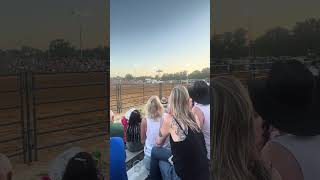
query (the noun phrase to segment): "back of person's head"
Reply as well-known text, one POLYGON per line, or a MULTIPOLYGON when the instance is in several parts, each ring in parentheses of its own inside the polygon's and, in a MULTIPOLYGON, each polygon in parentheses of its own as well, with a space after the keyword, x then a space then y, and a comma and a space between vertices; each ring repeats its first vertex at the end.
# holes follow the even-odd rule
POLYGON ((265 121, 283 133, 293 134, 297 136, 311 136, 320 134, 320 124, 317 116, 314 110, 314 100, 316 96, 314 92, 316 88, 315 78, 305 65, 298 61, 291 60, 289 61, 281 61, 273 63, 269 75, 266 80, 255 80, 248 85, 253 102, 256 110, 265 121))
POLYGON ((92 157, 89 153, 85 152, 81 152, 77 154, 72 158, 70 159, 66 167, 62 180, 97 180, 99 179, 98 175, 98 171, 95 160, 92 157))
POLYGON ((140 124, 142 120, 142 118, 140 112, 137 110, 135 110, 131 112, 129 120, 128 127, 126 131, 126 141, 129 142, 140 142, 140 124))
POLYGON ((253 121, 253 109, 250 98, 247 91, 241 83, 240 81, 232 77, 218 77, 211 80, 212 92, 211 98, 214 104, 213 115, 212 132, 211 136, 213 144, 213 153, 212 157, 214 166, 213 173, 215 177, 214 179, 227 180, 239 179, 258 180, 266 180, 270 179, 270 174, 267 170, 264 165, 259 159, 257 150, 255 146, 255 137, 253 121))
POLYGON ((130 115, 128 122, 129 122, 129 126, 135 126, 140 125, 142 118, 140 112, 137 110, 133 110, 130 115))
POLYGON ((206 105, 210 104, 210 100, 209 96, 210 96, 209 90, 209 86, 208 83, 203 80, 199 81, 196 81, 191 87, 191 89, 189 89, 189 94, 190 96, 196 103, 206 105))
POLYGON ((3 154, 0 153, 0 180, 11 180, 13 175, 13 171, 11 163, 8 157, 3 154))
POLYGON ((199 127, 198 126, 194 115, 191 111, 189 94, 187 90, 184 86, 177 86, 172 89, 169 99, 169 106, 170 110, 169 110, 176 119, 178 121, 184 125, 185 126, 191 129, 191 130, 200 131, 199 127))
POLYGON ((160 100, 158 96, 152 96, 152 98, 151 96, 147 102, 146 106, 146 110, 147 116, 153 119, 156 119, 162 116, 163 112, 163 108, 164 110, 162 103, 161 104, 160 100))
POLYGON ((112 110, 110 110, 110 120, 112 124, 114 122, 114 118, 115 118, 114 114, 112 110))

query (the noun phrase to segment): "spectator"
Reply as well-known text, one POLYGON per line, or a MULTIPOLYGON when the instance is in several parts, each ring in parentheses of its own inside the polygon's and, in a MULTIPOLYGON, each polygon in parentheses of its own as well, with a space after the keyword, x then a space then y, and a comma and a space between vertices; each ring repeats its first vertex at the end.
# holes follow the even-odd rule
POLYGON ((208 84, 204 81, 196 81, 192 87, 192 92, 190 96, 194 102, 193 103, 193 111, 196 115, 200 123, 200 127, 204 135, 205 140, 206 144, 206 148, 208 153, 206 158, 210 159, 210 148, 211 150, 210 141, 210 97, 209 88, 208 84))
POLYGON ((286 61, 282 62, 275 62, 272 66, 268 79, 264 81, 257 81, 256 87, 252 88, 255 94, 255 101, 257 108, 256 110, 261 116, 265 120, 271 125, 280 131, 280 135, 272 139, 267 143, 263 149, 262 154, 265 160, 273 166, 279 173, 283 180, 308 180, 320 178, 320 172, 318 166, 320 163, 320 156, 316 156, 320 149, 320 133, 319 112, 314 105, 317 104, 313 102, 315 85, 314 77, 305 65, 297 61, 286 61))
POLYGON ((150 170, 151 152, 152 148, 156 145, 156 138, 159 132, 160 126, 163 116, 163 107, 161 103, 159 98, 157 96, 153 96, 151 97, 150 97, 146 105, 146 114, 147 112, 146 118, 143 118, 141 125, 141 143, 144 144, 144 153, 145 157, 144 158, 144 162, 146 169, 150 170))
POLYGON ((110 180, 126 180, 128 179, 126 169, 126 163, 125 165, 126 155, 124 143, 122 138, 118 137, 113 137, 111 138, 110 139, 110 180))
POLYGON ((213 139, 213 145, 212 166, 214 170, 212 170, 214 179, 225 180, 232 180, 236 179, 243 180, 247 179, 254 180, 265 180, 278 179, 280 178, 276 171, 272 171, 262 160, 256 147, 253 117, 253 108, 248 93, 239 80, 228 77, 218 77, 213 79, 211 83, 213 90, 211 97, 215 106, 213 110, 212 134, 211 135, 213 139))
POLYGON ((128 150, 132 152, 136 152, 142 150, 144 146, 143 145, 140 141, 141 140, 140 135, 141 131, 140 130, 141 122, 142 120, 140 112, 137 110, 133 110, 130 114, 128 123, 128 127, 126 131, 126 145, 128 150))
POLYGON ((13 169, 10 161, 7 156, 3 155, 5 154, 0 154, 0 180, 12 180, 13 178, 13 169))
POLYGON ((167 137, 170 136, 170 143, 173 157, 166 161, 160 161, 159 165, 166 177, 169 173, 175 177, 175 174, 183 180, 193 179, 202 180, 209 180, 209 168, 204 137, 201 131, 199 122, 191 111, 189 94, 186 88, 182 86, 176 86, 171 92, 169 100, 169 113, 165 118, 160 130, 157 140, 157 145, 162 145, 167 137))
POLYGON ((99 175, 96 163, 90 154, 86 152, 79 152, 73 157, 68 161, 62 180, 99 180, 99 175))
POLYGON ((124 128, 122 124, 118 122, 114 122, 114 118, 115 118, 114 114, 110 109, 110 137, 119 137, 124 138, 125 134, 124 133, 124 128))

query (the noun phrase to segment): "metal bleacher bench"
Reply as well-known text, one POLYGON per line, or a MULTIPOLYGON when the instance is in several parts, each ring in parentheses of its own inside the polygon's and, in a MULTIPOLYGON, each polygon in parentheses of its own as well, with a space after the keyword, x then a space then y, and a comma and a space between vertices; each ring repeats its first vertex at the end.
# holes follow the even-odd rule
POLYGON ((131 152, 126 149, 126 167, 127 171, 133 167, 134 163, 134 162, 138 161, 142 161, 144 156, 144 154, 143 150, 141 150, 137 152, 131 152))
POLYGON ((145 169, 143 162, 144 153, 143 150, 136 152, 131 152, 126 149, 126 156, 127 154, 126 162, 126 166, 127 170, 128 180, 141 180, 145 179, 148 175, 149 173, 147 169, 145 169))

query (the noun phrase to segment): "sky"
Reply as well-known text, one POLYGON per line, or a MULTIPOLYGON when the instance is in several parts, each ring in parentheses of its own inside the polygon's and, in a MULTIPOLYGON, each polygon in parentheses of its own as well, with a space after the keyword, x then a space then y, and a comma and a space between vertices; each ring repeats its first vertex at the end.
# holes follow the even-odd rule
POLYGON ((72 11, 75 11, 81 14, 81 21, 83 25, 83 48, 89 48, 96 47, 99 45, 108 46, 109 42, 108 12, 107 1, 105 0, 29 0, 25 1, 17 0, 1 0, 0 9, 0 49, 6 49, 19 48, 23 45, 27 45, 33 47, 47 50, 49 42, 54 39, 61 38, 65 39, 71 42, 75 47, 79 47, 79 33, 80 21, 78 17, 72 15, 72 11))
POLYGON ((320 5, 320 0, 252 0, 213 0, 211 5, 212 7, 212 16, 211 20, 213 25, 211 29, 212 35, 215 30, 216 33, 229 32, 235 29, 240 27, 247 28, 249 24, 252 39, 262 34, 267 30, 274 27, 279 26, 287 28, 292 28, 297 21, 304 21, 305 19, 313 17, 318 18, 320 17, 320 13, 319 9, 320 5))
POLYGON ((118 76, 123 76, 130 73, 135 76, 149 75, 154 76, 159 69, 166 73, 180 72, 186 70, 190 73, 195 70, 201 70, 202 68, 209 67, 210 61, 210 0, 110 0, 110 69, 111 77, 118 76))

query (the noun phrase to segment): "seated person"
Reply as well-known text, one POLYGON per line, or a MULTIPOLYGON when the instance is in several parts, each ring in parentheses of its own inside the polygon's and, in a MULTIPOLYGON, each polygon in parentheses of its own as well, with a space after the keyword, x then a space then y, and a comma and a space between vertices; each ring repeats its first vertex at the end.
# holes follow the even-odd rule
POLYGON ((0 154, 0 180, 11 180, 13 179, 12 175, 13 177, 13 171, 12 166, 9 159, 8 158, 8 157, 3 154, 0 154))
POLYGON ((113 113, 114 112, 110 111, 110 137, 119 137, 124 138, 124 128, 122 124, 117 122, 114 122, 114 118, 115 118, 113 113))
POLYGON ((57 156, 50 165, 49 172, 49 178, 52 180, 60 179, 61 180, 98 180, 100 179, 98 171, 97 164, 91 155, 83 150, 82 148, 77 147, 73 147, 68 150, 57 156))
POLYGON ((144 158, 144 162, 146 169, 150 170, 151 152, 152 148, 157 145, 156 144, 156 138, 159 133, 160 126, 163 118, 163 107, 161 103, 159 98, 156 96, 151 96, 146 105, 146 109, 147 117, 142 120, 141 127, 141 143, 144 144, 144 153, 145 157, 144 158))
POLYGON ((69 160, 65 169, 64 174, 62 180, 100 180, 97 166, 95 161, 91 155, 89 153, 85 152, 79 152, 73 157, 69 160))
POLYGON ((127 149, 131 152, 136 152, 142 150, 144 146, 143 145, 140 141, 140 125, 142 120, 140 112, 137 110, 135 110, 131 112, 129 118, 130 116, 128 123, 128 127, 126 131, 126 143, 127 149))
POLYGON ((119 137, 112 137, 110 140, 110 180, 126 180, 128 179, 126 171, 126 166, 125 162, 126 158, 125 147, 123 141, 123 139, 119 137))

